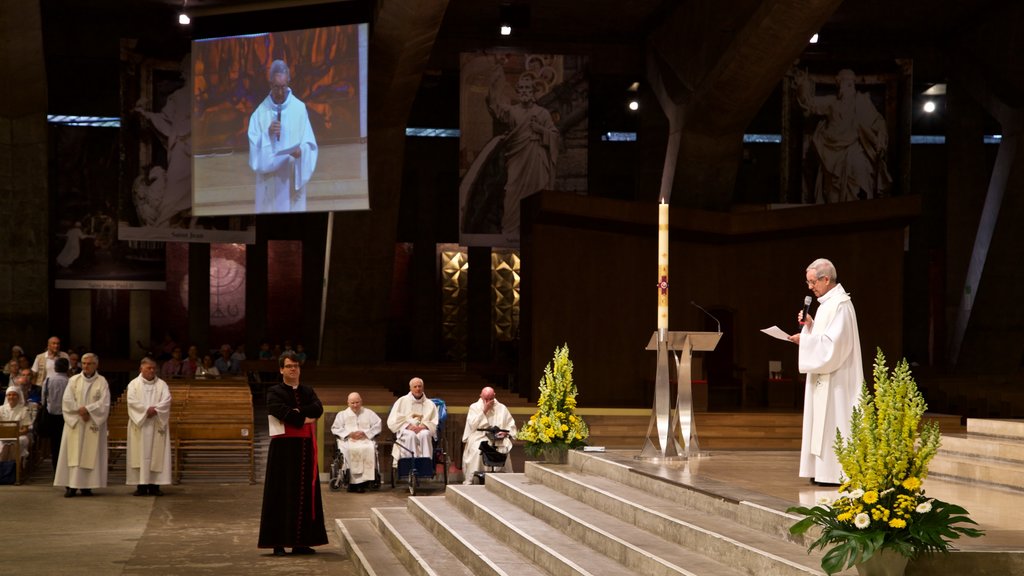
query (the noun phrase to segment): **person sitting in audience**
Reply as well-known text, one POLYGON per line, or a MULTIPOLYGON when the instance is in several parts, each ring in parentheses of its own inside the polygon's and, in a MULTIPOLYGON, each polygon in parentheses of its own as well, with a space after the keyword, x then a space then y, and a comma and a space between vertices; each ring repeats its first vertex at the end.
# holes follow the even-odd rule
MULTIPOLYGON (((6 402, 0 408, 0 421, 14 421, 19 422, 19 450, 18 454, 21 458, 25 458, 29 455, 30 433, 32 426, 32 417, 25 402, 21 387, 13 384, 7 388, 5 395, 6 402)), ((5 447, 13 442, 4 442, 5 447)), ((9 453, 12 449, 8 447, 5 451, 9 453)))
POLYGON ((337 440, 337 444, 343 455, 345 467, 349 470, 350 475, 348 492, 365 492, 366 483, 373 481, 376 471, 374 438, 381 432, 381 418, 370 409, 363 407, 361 395, 353 391, 347 398, 348 408, 337 414, 331 429, 337 440))
POLYGON ((188 347, 187 357, 183 360, 184 368, 184 378, 194 378, 198 369, 201 365, 202 361, 198 354, 198 349, 194 344, 188 347))
POLYGON ((220 355, 215 361, 215 365, 221 375, 234 375, 240 373, 240 364, 236 362, 232 359, 232 350, 230 344, 222 344, 220 348, 220 355))
POLYGON ((182 360, 182 355, 180 347, 173 347, 171 354, 171 358, 164 363, 161 369, 161 377, 166 380, 173 379, 178 379, 186 377, 184 360, 182 360))
POLYGON ((212 357, 208 354, 203 357, 201 365, 197 369, 195 376, 198 379, 210 379, 219 377, 220 373, 218 369, 214 364, 212 357))
POLYGON ((296 343, 295 354, 298 359, 303 365, 307 359, 307 353, 305 352, 304 345, 300 343, 296 343))
POLYGON ((392 453, 395 468, 397 467, 399 458, 424 457, 433 457, 433 437, 436 432, 439 420, 438 407, 424 394, 424 380, 414 376, 409 383, 410 392, 396 400, 388 417, 387 424, 396 437, 392 453))
POLYGON ((244 344, 240 342, 235 348, 230 357, 235 364, 240 366, 247 358, 245 352, 244 344))
POLYGON ((269 342, 265 341, 260 343, 259 354, 258 358, 261 360, 270 360, 274 359, 271 350, 269 342))

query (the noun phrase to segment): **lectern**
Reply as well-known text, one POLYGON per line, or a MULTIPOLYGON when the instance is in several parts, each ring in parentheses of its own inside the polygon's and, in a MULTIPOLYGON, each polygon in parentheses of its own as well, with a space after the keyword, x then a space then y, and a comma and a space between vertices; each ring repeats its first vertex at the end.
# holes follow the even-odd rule
POLYGON ((638 459, 686 459, 699 455, 699 446, 694 421, 691 364, 693 351, 713 351, 721 338, 722 332, 686 332, 659 330, 653 334, 645 350, 657 350, 657 366, 653 408, 645 442, 638 459), (670 386, 670 351, 674 352, 677 378, 677 392, 674 411, 671 403, 670 386))

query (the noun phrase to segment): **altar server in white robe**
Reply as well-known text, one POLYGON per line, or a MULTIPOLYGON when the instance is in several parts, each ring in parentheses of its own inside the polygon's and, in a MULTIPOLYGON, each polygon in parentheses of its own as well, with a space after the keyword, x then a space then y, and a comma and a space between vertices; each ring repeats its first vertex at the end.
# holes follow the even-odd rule
POLYGON ((256 174, 255 209, 256 213, 301 212, 306 210, 306 187, 316 167, 318 148, 305 104, 295 96, 290 87, 290 71, 286 63, 281 60, 274 60, 269 71, 270 93, 251 114, 248 130, 249 148, 249 166, 256 174))
POLYGON ((81 358, 82 372, 70 378, 62 399, 64 427, 54 482, 54 486, 66 486, 65 497, 74 497, 80 488, 82 496, 91 496, 94 488, 106 487, 107 483, 108 453, 107 446, 107 425, 110 409, 110 395, 107 380, 97 372, 99 360, 95 354, 87 353, 81 358))
POLYGON ((169 423, 172 397, 167 383, 157 376, 157 366, 155 361, 147 357, 140 362, 140 374, 127 385, 126 398, 129 420, 128 424, 126 470, 126 484, 137 486, 134 496, 154 495, 163 496, 159 486, 171 484, 172 474, 169 423))
POLYGON ((414 376, 409 383, 410 393, 399 398, 394 404, 387 420, 388 427, 397 436, 392 452, 395 467, 399 458, 416 457, 433 457, 433 438, 436 434, 439 418, 437 407, 425 394, 423 379, 414 376))
POLYGON ((337 441, 344 458, 345 465, 350 474, 348 492, 365 492, 365 483, 373 481, 375 474, 375 454, 376 446, 373 439, 381 432, 382 421, 377 414, 363 406, 361 395, 353 391, 347 398, 348 408, 337 414, 331 429, 337 441))
MULTIPOLYGON (((512 439, 517 431, 515 421, 505 405, 498 401, 494 389, 490 387, 484 387, 481 391, 479 399, 469 407, 462 439, 465 444, 463 454, 463 469, 466 484, 472 483, 473 473, 484 469, 480 448, 480 442, 490 442, 486 432, 479 429, 496 427, 507 432, 498 432, 495 448, 500 452, 508 454, 512 447, 512 439)), ((511 457, 506 457, 505 464, 501 471, 506 472, 513 472, 511 457)))
POLYGON ((851 411, 857 402, 864 381, 860 342, 856 314, 850 296, 837 281, 836 269, 828 259, 817 259, 806 268, 806 284, 820 304, 815 318, 798 311, 798 321, 803 323, 803 331, 789 338, 799 345, 799 371, 806 374, 803 428, 799 476, 809 478, 818 485, 836 485, 840 483, 843 471, 834 450, 836 430, 849 439, 851 411))

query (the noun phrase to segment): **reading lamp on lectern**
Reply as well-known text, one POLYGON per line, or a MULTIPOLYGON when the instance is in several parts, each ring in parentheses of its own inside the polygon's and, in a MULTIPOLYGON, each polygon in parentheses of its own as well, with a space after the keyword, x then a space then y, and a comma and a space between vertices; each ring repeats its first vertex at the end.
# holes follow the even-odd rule
POLYGON ((718 334, 722 332, 721 328, 721 324, 719 320, 713 315, 704 308, 691 300, 690 304, 700 310, 709 317, 715 321, 718 327, 717 330, 718 334))

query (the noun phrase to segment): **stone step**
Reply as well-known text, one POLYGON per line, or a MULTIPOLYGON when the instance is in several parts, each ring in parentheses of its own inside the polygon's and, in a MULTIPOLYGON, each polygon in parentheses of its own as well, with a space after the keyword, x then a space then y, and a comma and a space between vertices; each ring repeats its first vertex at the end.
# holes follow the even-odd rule
POLYGON ((371 520, 378 532, 384 539, 393 553, 414 576, 473 576, 474 572, 470 570, 409 512, 408 508, 373 508, 371 512, 371 520))
POLYGON ((809 556, 802 545, 786 541, 777 536, 749 528, 719 516, 692 510, 645 491, 590 474, 576 472, 566 467, 534 466, 529 477, 523 474, 496 474, 488 477, 486 486, 504 499, 533 510, 533 514, 556 526, 569 525, 574 527, 568 532, 621 562, 632 566, 643 562, 630 557, 635 551, 656 549, 665 540, 682 547, 668 557, 662 556, 658 559, 691 567, 693 553, 748 574, 773 574, 781 576, 803 576, 820 573, 820 556, 809 556), (684 548, 689 553, 679 559, 684 548))
MULTIPOLYGON (((495 533, 508 535, 512 545, 556 576, 583 574, 604 575, 639 574, 654 576, 696 576, 701 575, 732 576, 746 573, 717 562, 593 509, 583 510, 584 505, 574 506, 571 513, 562 512, 538 500, 527 497, 511 502, 486 486, 459 486, 449 490, 447 497, 461 510, 495 533)), ((563 497, 562 507, 572 507, 571 498, 563 497)), ((550 490, 538 485, 537 489, 550 490)))
POLYGON ((1024 491, 1024 464, 980 459, 975 457, 944 453, 939 452, 929 464, 929 476, 949 480, 970 483, 976 483, 1020 491, 1024 491))
POLYGON ((335 526, 342 546, 359 576, 412 576, 391 550, 369 518, 336 519, 335 526))
MULTIPOLYGON (((569 451, 567 468, 582 470, 658 496, 682 506, 730 520, 752 529, 803 545, 805 541, 803 536, 791 536, 787 529, 800 518, 783 512, 793 503, 766 495, 743 490, 711 479, 690 477, 685 471, 660 465, 631 460, 627 463, 615 461, 615 452, 597 456, 578 451, 569 451)), ((526 470, 528 476, 534 474, 533 463, 528 463, 526 470)), ((543 467, 554 468, 546 463, 543 467)))
POLYGON ((533 561, 517 551, 466 516, 444 497, 413 497, 408 500, 408 510, 411 516, 415 517, 423 529, 433 534, 445 547, 462 560, 472 573, 479 576, 548 576, 533 561))
POLYGON ((967 418, 967 432, 970 434, 983 434, 993 436, 1009 437, 1024 440, 1024 420, 1010 420, 967 418))
POLYGON ((942 436, 942 443, 938 454, 952 454, 1024 464, 1024 441, 1010 438, 973 434, 951 434, 942 436))

